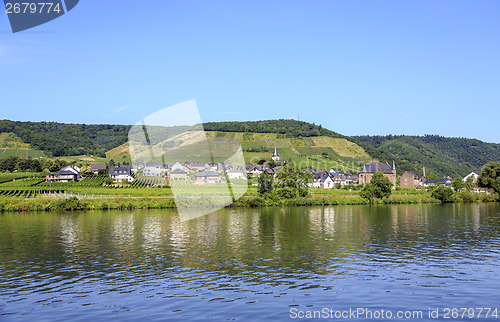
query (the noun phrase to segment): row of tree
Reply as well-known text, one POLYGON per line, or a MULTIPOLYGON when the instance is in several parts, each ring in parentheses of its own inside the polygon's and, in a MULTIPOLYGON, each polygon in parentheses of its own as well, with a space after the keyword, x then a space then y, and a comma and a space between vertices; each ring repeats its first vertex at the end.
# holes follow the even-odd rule
POLYGON ((25 122, 5 120, 0 120, 0 133, 13 133, 20 137, 23 142, 30 144, 33 148, 44 151, 50 156, 68 156, 89 154, 104 157, 106 152, 128 141, 129 125, 119 125, 99 124, 95 125, 77 124, 69 124, 53 122, 25 122))
POLYGON ((4 158, 0 159, 0 171, 9 172, 19 171, 22 172, 41 172, 45 170, 48 172, 54 172, 69 164, 65 161, 60 159, 54 159, 54 160, 45 158, 41 159, 31 158, 22 158, 11 156, 12 157, 4 158))

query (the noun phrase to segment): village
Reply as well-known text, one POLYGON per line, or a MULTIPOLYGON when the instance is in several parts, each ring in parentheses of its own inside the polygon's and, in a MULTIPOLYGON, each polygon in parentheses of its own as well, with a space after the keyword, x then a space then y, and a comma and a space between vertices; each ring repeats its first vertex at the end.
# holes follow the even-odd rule
MULTIPOLYGON (((165 182, 176 181, 183 181, 198 185, 216 184, 226 182, 226 180, 242 180, 256 178, 263 174, 274 176, 288 163, 285 162, 270 168, 266 163, 260 164, 234 166, 230 163, 212 162, 203 163, 194 161, 189 161, 172 163, 157 161, 151 161, 137 165, 133 164, 129 165, 125 164, 113 167, 103 163, 89 164, 92 174, 107 174, 114 183, 129 183, 141 178, 164 178, 165 182)), ((371 182, 373 175, 378 172, 389 179, 395 189, 398 186, 408 188, 422 188, 443 185, 448 187, 452 185, 452 178, 448 176, 438 179, 425 177, 425 167, 421 178, 413 172, 405 171, 398 179, 395 161, 390 165, 384 162, 373 161, 366 165, 356 174, 337 168, 327 170, 316 171, 306 166, 303 171, 311 172, 313 179, 309 184, 309 188, 331 189, 343 187, 362 186, 371 182)), ((80 165, 67 165, 57 172, 46 175, 46 182, 77 182, 83 179, 80 165)), ((463 182, 471 181, 475 183, 480 175, 476 172, 472 172, 463 178, 463 182)), ((276 145, 271 158, 274 164, 279 164, 280 158, 276 145)))

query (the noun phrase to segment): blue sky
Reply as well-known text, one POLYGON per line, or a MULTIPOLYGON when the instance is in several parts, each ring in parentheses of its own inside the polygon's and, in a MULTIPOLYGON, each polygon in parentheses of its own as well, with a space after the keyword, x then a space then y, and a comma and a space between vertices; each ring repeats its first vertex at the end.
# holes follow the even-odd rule
POLYGON ((0 82, 1 118, 17 120, 130 124, 162 108, 191 99, 196 99, 203 121, 238 121, 300 117, 304 121, 313 122, 345 135, 380 134, 438 134, 447 136, 476 138, 490 142, 500 142, 500 34, 500 1, 186 1, 82 0, 74 9, 60 18, 24 32, 12 34, 6 14, 0 12, 0 82))

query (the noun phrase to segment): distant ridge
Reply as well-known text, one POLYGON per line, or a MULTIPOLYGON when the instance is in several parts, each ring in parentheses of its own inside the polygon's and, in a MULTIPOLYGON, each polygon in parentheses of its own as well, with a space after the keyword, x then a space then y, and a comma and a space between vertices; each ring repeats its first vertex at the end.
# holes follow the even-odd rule
POLYGON ((369 144, 386 154, 393 157, 398 165, 398 170, 407 170, 422 175, 422 167, 426 167, 426 175, 433 173, 441 177, 445 175, 454 176, 464 176, 473 171, 480 171, 483 165, 491 161, 500 161, 500 144, 482 142, 476 139, 458 138, 449 138, 437 135, 412 136, 400 135, 390 135, 386 136, 355 136, 356 139, 369 144))
MULTIPOLYGON (((210 131, 246 133, 275 133, 277 138, 303 138, 326 137, 346 140, 360 146, 373 159, 390 163, 395 160, 399 176, 405 171, 412 171, 422 176, 422 168, 425 167, 427 176, 431 174, 441 177, 446 175, 455 176, 464 176, 473 171, 480 171, 483 165, 490 161, 500 161, 500 144, 482 142, 476 139, 456 138, 448 138, 435 135, 415 136, 361 136, 349 137, 324 128, 320 125, 313 124, 302 121, 281 119, 275 120, 240 122, 214 122, 204 123, 205 130, 210 131)), ((72 156, 85 154, 105 157, 106 153, 127 143, 130 125, 87 124, 70 124, 54 122, 26 122, 6 120, 0 120, 0 133, 12 133, 33 150, 42 151, 47 156, 72 156)), ((120 149, 117 153, 123 153, 120 149)))

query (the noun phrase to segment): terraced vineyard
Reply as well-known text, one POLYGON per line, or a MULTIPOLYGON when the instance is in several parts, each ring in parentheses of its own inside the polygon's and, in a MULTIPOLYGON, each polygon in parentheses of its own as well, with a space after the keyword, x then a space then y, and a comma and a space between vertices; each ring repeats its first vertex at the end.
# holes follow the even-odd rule
POLYGON ((44 197, 53 197, 62 194, 70 194, 86 196, 116 195, 123 196, 171 196, 171 192, 170 188, 154 188, 156 186, 161 185, 165 186, 166 182, 163 177, 145 177, 140 180, 136 180, 129 184, 118 184, 106 185, 104 182, 108 175, 89 175, 79 182, 54 183, 47 183, 41 174, 28 174, 34 176, 29 178, 19 179, 25 177, 28 173, 18 173, 0 174, 0 180, 4 179, 0 186, 0 197, 21 197, 25 198, 44 197))
MULTIPOLYGON (((234 132, 206 131, 206 137, 211 143, 218 139, 225 138, 230 142, 234 140, 241 143, 246 164, 254 164, 263 159, 269 160, 276 144, 281 161, 292 161, 317 170, 326 170, 333 167, 356 172, 361 169, 361 164, 373 160, 362 147, 344 138, 335 138, 323 136, 309 137, 286 138, 276 133, 256 133, 234 132)), ((200 146, 191 145, 170 151, 169 159, 181 162, 188 161, 185 154, 189 152, 189 161, 196 161, 205 162, 206 158, 201 151, 198 156, 192 152, 202 150, 206 147, 201 143, 200 146)), ((128 143, 107 152, 108 157, 128 157, 128 143)), ((220 150, 218 155, 232 155, 228 152, 220 150)), ((214 162, 223 162, 223 159, 218 159, 214 162)), ((164 144, 159 142, 158 147, 164 144)))

